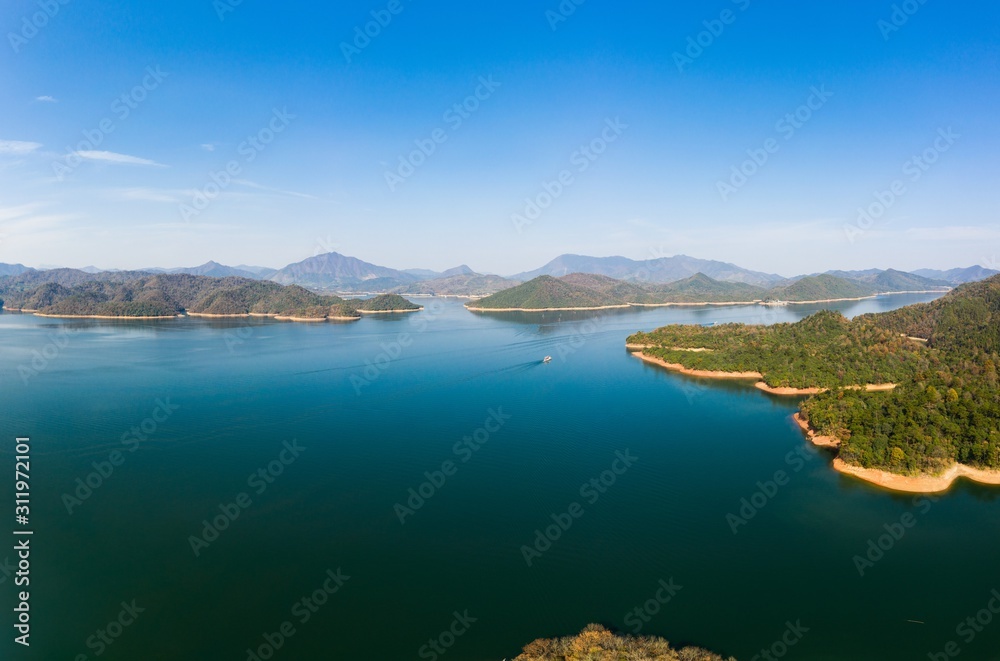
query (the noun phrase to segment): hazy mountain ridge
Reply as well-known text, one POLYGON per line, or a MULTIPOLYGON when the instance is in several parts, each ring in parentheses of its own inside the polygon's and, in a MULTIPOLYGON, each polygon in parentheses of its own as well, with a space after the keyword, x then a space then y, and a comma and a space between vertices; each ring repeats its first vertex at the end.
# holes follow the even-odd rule
POLYGON ((334 252, 315 256, 282 268, 268 279, 281 284, 298 284, 303 286, 342 291, 385 291, 418 281, 417 277, 403 271, 380 266, 334 252))
POLYGON ((623 257, 595 257, 567 254, 558 257, 539 269, 510 276, 512 279, 526 281, 542 275, 558 277, 575 273, 586 273, 606 276, 621 280, 665 284, 685 279, 700 273, 718 281, 739 282, 760 286, 769 286, 786 279, 781 276, 753 271, 732 264, 710 260, 704 260, 681 255, 638 261, 623 257))
POLYGON ((921 269, 913 271, 913 273, 920 276, 944 281, 949 283, 955 285, 984 280, 996 275, 1000 275, 1000 271, 976 265, 971 267, 959 268, 947 270, 921 269))
POLYGON ((515 286, 521 283, 497 276, 472 273, 467 275, 456 275, 418 282, 413 284, 393 289, 391 293, 415 295, 472 296, 486 296, 515 286))
MULTIPOLYGON (((229 266, 213 261, 195 267, 141 269, 148 273, 164 273, 246 278, 298 285, 320 291, 350 293, 382 293, 389 292, 429 295, 436 293, 459 296, 478 296, 494 293, 542 275, 557 277, 575 274, 599 275, 643 286, 667 285, 687 280, 700 274, 715 282, 743 284, 767 290, 779 287, 787 287, 801 280, 826 275, 870 286, 873 293, 888 291, 932 290, 987 278, 1000 272, 976 266, 942 271, 923 269, 909 273, 893 269, 838 270, 786 278, 780 275, 757 272, 724 262, 698 259, 683 255, 639 261, 623 257, 596 257, 568 254, 557 257, 538 269, 508 277, 477 273, 465 264, 441 272, 419 268, 398 270, 337 253, 326 253, 277 269, 250 265, 229 266)), ((20 264, 0 264, 0 276, 17 275, 35 270, 20 264)), ((95 276, 119 272, 88 267, 84 270, 95 276)), ((744 296, 754 292, 742 289, 744 296)))
POLYGON ((10 264, 0 263, 0 276, 11 276, 16 275, 35 270, 20 264, 10 264))

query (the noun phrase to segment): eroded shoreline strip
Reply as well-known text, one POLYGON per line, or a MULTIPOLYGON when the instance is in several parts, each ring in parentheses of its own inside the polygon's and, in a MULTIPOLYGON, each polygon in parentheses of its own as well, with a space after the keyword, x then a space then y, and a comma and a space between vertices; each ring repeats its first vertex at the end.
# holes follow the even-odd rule
MULTIPOLYGON (((950 489, 956 480, 963 477, 980 484, 995 486, 1000 485, 1000 470, 979 469, 962 464, 956 463, 939 475, 930 475, 926 474, 913 476, 902 475, 882 470, 850 465, 838 457, 833 460, 833 468, 838 472, 849 475, 884 489, 898 492, 924 494, 942 493, 950 489)), ((793 419, 811 442, 820 447, 839 449, 841 442, 837 437, 818 435, 800 413, 795 413, 793 419)))

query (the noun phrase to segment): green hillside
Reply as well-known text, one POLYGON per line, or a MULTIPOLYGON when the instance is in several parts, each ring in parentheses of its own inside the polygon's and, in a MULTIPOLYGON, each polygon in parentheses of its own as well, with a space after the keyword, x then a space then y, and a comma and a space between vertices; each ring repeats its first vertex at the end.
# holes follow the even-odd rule
POLYGON ((559 278, 560 281, 574 286, 586 288, 610 299, 625 303, 637 301, 648 293, 645 289, 633 283, 601 275, 578 273, 574 273, 559 278))
POLYGON ((805 277, 789 285, 772 289, 768 293, 769 298, 792 302, 803 301, 817 301, 856 298, 870 296, 877 293, 877 289, 873 286, 827 274, 805 277))
POLYGON ((645 296, 634 301, 641 303, 655 303, 748 302, 762 300, 767 294, 766 290, 749 284, 717 281, 701 273, 685 279, 665 285, 647 286, 645 296))
POLYGON ((237 277, 217 278, 182 274, 168 275, 150 275, 145 273, 106 274, 94 275, 68 270, 41 272, 0 279, 0 295, 6 308, 13 310, 36 310, 43 314, 70 316, 113 316, 117 317, 174 316, 183 313, 218 315, 262 315, 317 319, 336 317, 359 318, 360 311, 415 310, 420 308, 399 296, 387 295, 361 301, 317 294, 296 285, 285 286, 272 282, 237 277))
POLYGON ((931 303, 909 306, 885 313, 865 316, 884 328, 909 336, 927 339, 930 346, 943 350, 954 351, 1000 353, 1000 287, 996 276, 988 280, 966 284, 931 303))
POLYGON ((520 284, 520 282, 493 275, 471 274, 460 274, 452 276, 417 282, 395 289, 393 293, 405 295, 424 295, 455 296, 488 295, 520 284))
POLYGON ((948 283, 938 280, 934 280, 910 273, 889 269, 877 275, 871 282, 878 292, 928 291, 935 290, 941 290, 951 288, 948 283))
POLYGON ((572 284, 550 276, 541 276, 526 283, 497 293, 490 296, 468 304, 471 309, 523 309, 534 310, 558 308, 596 308, 609 306, 624 305, 622 300, 609 294, 599 292, 584 286, 572 284))
POLYGON ((347 305, 359 311, 371 312, 414 311, 421 309, 421 307, 412 303, 401 296, 394 294, 382 294, 369 299, 347 301, 347 305))

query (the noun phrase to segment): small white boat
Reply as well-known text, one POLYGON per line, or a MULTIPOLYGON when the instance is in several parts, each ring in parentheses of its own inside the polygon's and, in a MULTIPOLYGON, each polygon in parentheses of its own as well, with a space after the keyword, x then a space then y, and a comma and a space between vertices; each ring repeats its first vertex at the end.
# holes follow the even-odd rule
POLYGON ((542 362, 545 363, 549 363, 552 361, 552 357, 550 356, 546 356, 543 360, 542 362))

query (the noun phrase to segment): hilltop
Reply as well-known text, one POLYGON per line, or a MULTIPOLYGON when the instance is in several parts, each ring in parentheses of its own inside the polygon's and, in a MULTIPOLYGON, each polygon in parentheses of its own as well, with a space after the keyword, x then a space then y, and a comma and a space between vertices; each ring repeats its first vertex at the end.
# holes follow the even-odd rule
POLYGON ((323 290, 350 291, 383 292, 418 281, 417 276, 398 270, 379 266, 351 257, 333 252, 311 257, 295 264, 291 264, 277 271, 269 279, 280 284, 294 284, 323 290))

